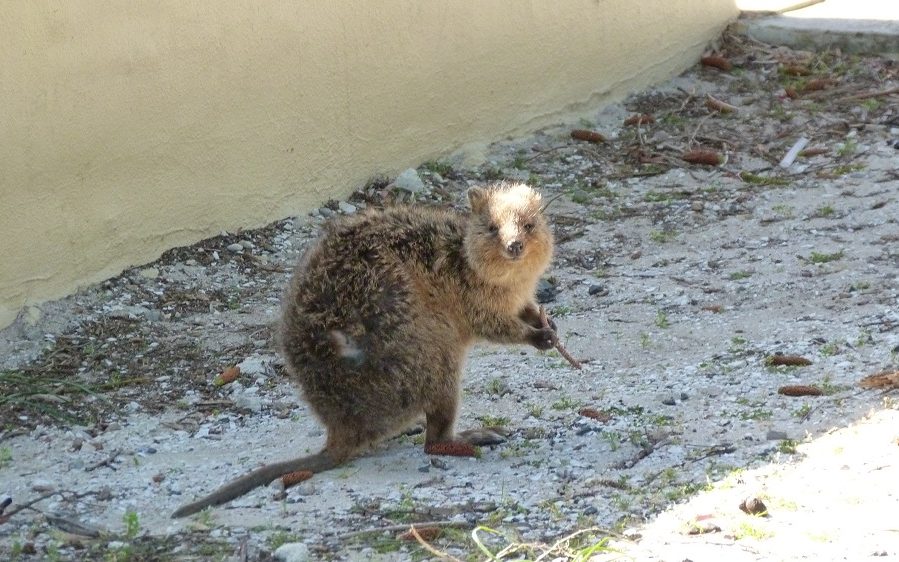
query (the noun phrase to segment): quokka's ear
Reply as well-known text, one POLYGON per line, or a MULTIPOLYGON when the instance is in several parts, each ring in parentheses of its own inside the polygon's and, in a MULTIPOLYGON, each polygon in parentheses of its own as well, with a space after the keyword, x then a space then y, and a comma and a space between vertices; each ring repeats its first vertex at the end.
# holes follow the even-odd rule
POLYGON ((484 209, 489 197, 489 193, 485 188, 479 187, 472 187, 467 190, 467 194, 473 214, 479 214, 484 211, 484 209))

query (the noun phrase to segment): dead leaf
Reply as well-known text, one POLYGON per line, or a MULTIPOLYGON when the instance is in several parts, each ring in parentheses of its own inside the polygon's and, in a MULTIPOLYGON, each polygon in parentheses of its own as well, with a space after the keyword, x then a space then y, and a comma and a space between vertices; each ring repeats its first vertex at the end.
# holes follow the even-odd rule
POLYGON ((782 395, 795 397, 802 396, 818 396, 823 395, 823 391, 817 387, 809 385, 787 385, 779 388, 778 393, 782 395))
POLYGON ((796 355, 778 355, 767 356, 764 363, 769 366, 804 366, 811 365, 812 361, 804 357, 796 355))
POLYGON ((575 139, 595 143, 605 142, 605 137, 599 132, 583 129, 576 129, 571 131, 570 136, 575 139))
MULTIPOLYGON (((415 527, 415 530, 422 539, 426 541, 432 541, 440 537, 442 533, 442 529, 435 526, 426 526, 422 527, 415 527)), ((398 540, 405 541, 415 541, 417 540, 411 529, 397 536, 398 540)))
POLYGON ((701 57, 700 61, 703 65, 713 67, 725 71, 731 70, 733 66, 731 62, 723 56, 717 55, 709 55, 701 57))
POLYGON ((611 414, 606 411, 601 411, 591 407, 586 407, 579 410, 579 414, 585 417, 587 417, 604 423, 610 421, 612 418, 611 414))
POLYGON ((862 388, 869 389, 894 389, 899 388, 899 371, 887 372, 889 371, 870 375, 862 379, 859 384, 862 388))
POLYGON ((237 379, 240 374, 240 368, 237 366, 232 366, 227 368, 214 379, 213 384, 216 386, 223 386, 232 382, 237 379))

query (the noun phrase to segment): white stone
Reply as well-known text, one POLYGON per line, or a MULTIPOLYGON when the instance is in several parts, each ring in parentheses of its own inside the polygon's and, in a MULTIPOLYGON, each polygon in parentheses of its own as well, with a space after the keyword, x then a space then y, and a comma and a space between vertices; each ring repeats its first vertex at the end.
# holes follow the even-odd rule
POLYGON ((149 267, 140 270, 139 273, 140 276, 145 278, 150 279, 156 278, 159 274, 159 269, 154 267, 149 267))
POLYGON ((240 362, 237 366, 240 370, 241 374, 248 375, 265 375, 267 372, 267 362, 262 357, 249 357, 240 362))
POLYGON ((275 559, 284 562, 305 562, 309 560, 309 549, 304 543, 285 543, 276 549, 274 553, 275 559))
POLYGON ((397 188, 410 192, 417 193, 424 190, 424 185, 420 177, 415 169, 409 168, 398 175, 394 183, 397 188))

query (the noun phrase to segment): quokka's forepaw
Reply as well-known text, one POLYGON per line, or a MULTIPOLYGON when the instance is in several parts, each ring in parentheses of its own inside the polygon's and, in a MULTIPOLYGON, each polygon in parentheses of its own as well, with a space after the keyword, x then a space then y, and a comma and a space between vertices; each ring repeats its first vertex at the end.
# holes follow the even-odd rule
POLYGON ((540 328, 533 331, 529 337, 529 343, 536 348, 540 350, 547 350, 553 348, 558 340, 556 333, 552 328, 540 328))

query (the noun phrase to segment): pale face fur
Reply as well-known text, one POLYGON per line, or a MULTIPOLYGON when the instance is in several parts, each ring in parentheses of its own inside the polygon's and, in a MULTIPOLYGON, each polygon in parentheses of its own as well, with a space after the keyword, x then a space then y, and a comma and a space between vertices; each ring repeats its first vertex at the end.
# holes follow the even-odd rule
POLYGON ((474 187, 468 190, 472 213, 466 237, 465 248, 469 263, 483 279, 493 284, 509 286, 534 284, 548 266, 552 256, 553 241, 551 232, 541 211, 541 195, 526 185, 503 182, 488 188, 474 187))

